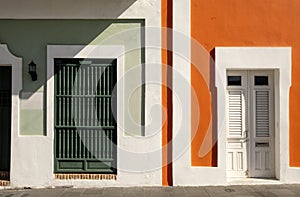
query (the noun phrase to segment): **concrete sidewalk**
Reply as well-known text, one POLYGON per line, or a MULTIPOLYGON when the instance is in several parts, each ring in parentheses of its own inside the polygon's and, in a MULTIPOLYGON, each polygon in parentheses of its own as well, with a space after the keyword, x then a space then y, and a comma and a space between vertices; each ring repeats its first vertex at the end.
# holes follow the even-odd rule
POLYGON ((239 196, 244 197, 261 196, 269 197, 276 196, 281 196, 285 197, 290 196, 300 196, 300 185, 291 185, 284 184, 280 185, 251 185, 229 186, 219 186, 197 187, 143 187, 115 188, 93 188, 89 189, 71 188, 38 189, 21 189, 15 190, 11 189, 7 190, 0 190, 0 197, 12 197, 16 196, 21 197, 28 197, 35 196, 39 197, 50 196, 68 197, 85 196, 90 197, 97 196, 110 197, 108 196, 125 197, 135 197, 139 196, 146 197, 170 197, 174 196, 183 197, 190 197, 197 196, 202 197, 239 196))

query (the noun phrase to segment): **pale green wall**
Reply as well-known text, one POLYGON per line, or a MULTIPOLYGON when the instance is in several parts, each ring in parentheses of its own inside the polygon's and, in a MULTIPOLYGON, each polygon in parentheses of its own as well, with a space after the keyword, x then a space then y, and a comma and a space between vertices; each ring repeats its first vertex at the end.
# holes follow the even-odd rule
MULTIPOLYGON (((119 34, 120 32, 144 26, 144 20, 136 20, 132 19, 128 20, 119 19, 117 20, 0 20, 0 44, 6 43, 13 54, 23 59, 23 88, 22 92, 44 92, 46 81, 46 59, 47 53, 46 49, 47 45, 81 45, 94 44, 117 45, 125 45, 125 51, 131 50, 125 56, 125 71, 133 67, 142 63, 144 58, 144 53, 140 48, 133 50, 136 46, 140 47, 144 40, 142 32, 139 30, 131 31, 131 33, 119 34), (28 64, 32 59, 37 65, 38 81, 32 82, 28 72, 28 64)), ((21 102, 20 135, 45 135, 45 111, 36 109, 22 109, 22 104, 21 102)), ((139 96, 133 98, 135 105, 131 110, 134 120, 140 123, 144 121, 141 119, 142 91, 138 90, 135 94, 139 96)), ((130 79, 125 79, 125 90, 129 88, 130 84, 130 79)), ((141 82, 142 74, 137 77, 141 82)))

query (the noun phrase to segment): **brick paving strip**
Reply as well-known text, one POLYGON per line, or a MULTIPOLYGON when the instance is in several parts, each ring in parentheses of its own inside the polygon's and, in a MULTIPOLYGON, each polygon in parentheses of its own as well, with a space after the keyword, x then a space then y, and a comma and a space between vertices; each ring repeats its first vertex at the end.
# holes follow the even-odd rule
POLYGON ((285 197, 292 196, 300 196, 300 184, 281 184, 279 185, 245 185, 223 186, 210 186, 188 187, 123 187, 91 188, 63 188, 65 187, 46 189, 33 189, 29 188, 9 189, 4 189, 0 189, 0 197, 28 197, 32 196, 37 197, 39 196, 46 197, 56 196, 61 197, 69 197, 84 196, 93 197, 102 196, 107 197, 111 196, 116 197, 133 197, 137 196, 148 197, 178 197, 217 197, 221 196, 250 197, 273 197, 281 196, 285 197))

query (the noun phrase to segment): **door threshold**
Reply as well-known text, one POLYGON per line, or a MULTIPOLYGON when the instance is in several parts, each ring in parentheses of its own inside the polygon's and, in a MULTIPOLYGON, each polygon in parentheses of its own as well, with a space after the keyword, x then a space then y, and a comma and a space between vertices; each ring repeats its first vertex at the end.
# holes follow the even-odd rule
POLYGON ((227 178, 227 184, 230 185, 268 185, 279 184, 283 184, 282 182, 275 178, 256 178, 240 177, 236 178, 237 177, 233 178, 227 178))

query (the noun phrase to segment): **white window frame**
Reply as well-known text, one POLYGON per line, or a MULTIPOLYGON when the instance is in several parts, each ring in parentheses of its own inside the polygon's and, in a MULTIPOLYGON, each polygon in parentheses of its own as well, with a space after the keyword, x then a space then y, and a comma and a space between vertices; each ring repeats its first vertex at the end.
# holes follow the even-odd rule
MULTIPOLYGON (((53 151, 54 131, 54 69, 54 58, 100 58, 117 59, 117 95, 119 95, 117 98, 118 107, 117 108, 117 120, 124 122, 123 118, 123 111, 124 103, 122 95, 123 88, 122 77, 124 73, 124 47, 119 45, 108 46, 102 45, 48 45, 47 48, 47 113, 47 136, 51 137, 52 144, 51 146, 53 151)), ((117 142, 118 146, 120 143, 120 139, 123 139, 119 135, 124 132, 121 127, 117 126, 117 134, 118 132, 117 142)), ((117 152, 117 167, 119 166, 120 162, 119 156, 120 152, 117 152)), ((54 169, 54 163, 53 152, 51 156, 52 169, 54 169)), ((119 170, 117 169, 117 174, 119 174, 119 170)))

